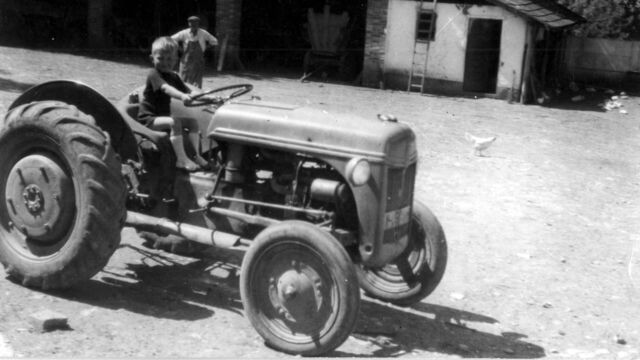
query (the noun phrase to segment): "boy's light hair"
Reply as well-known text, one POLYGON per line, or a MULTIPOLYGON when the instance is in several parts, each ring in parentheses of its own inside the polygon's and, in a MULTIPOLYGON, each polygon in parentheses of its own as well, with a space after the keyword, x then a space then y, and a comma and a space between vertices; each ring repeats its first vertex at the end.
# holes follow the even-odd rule
POLYGON ((170 37, 166 36, 164 37, 160 37, 154 40, 153 44, 152 42, 151 53, 153 55, 162 52, 168 52, 177 53, 179 46, 177 42, 170 37))

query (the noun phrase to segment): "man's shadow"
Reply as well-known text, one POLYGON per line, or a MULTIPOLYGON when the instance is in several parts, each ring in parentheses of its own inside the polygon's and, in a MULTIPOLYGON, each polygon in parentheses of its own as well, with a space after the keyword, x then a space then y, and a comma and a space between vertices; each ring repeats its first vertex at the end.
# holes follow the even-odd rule
MULTIPOLYGON (((124 265, 108 266, 94 278, 67 291, 57 291, 50 294, 71 300, 109 309, 121 309, 153 317, 182 320, 197 320, 211 317, 216 309, 224 309, 240 314, 242 305, 238 288, 239 272, 242 253, 219 249, 207 253, 200 259, 187 258, 157 250, 150 250, 138 245, 122 245, 119 256, 125 258, 124 265), (135 254, 141 255, 143 260, 128 262, 135 254)), ((491 317, 449 307, 421 302, 409 308, 400 308, 363 297, 361 301, 359 318, 351 337, 372 345, 374 357, 394 357, 407 352, 453 354, 463 357, 536 358, 545 356, 544 348, 525 341, 526 335, 512 332, 499 332, 494 325, 499 321, 491 317), (494 329, 490 332, 479 331, 468 323, 480 323, 494 329)), ((363 355, 338 350, 326 355, 340 357, 351 357, 363 355)))

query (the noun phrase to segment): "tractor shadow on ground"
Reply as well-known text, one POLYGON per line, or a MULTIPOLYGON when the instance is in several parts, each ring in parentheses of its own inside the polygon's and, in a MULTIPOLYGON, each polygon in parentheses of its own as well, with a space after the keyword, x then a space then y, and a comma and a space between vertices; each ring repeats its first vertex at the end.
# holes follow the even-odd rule
MULTIPOLYGON (((455 355, 466 358, 540 358, 546 355, 543 347, 524 341, 527 335, 511 332, 500 332, 496 326, 498 320, 487 316, 444 306, 423 303, 419 303, 407 309, 397 307, 362 297, 359 320, 352 336, 359 340, 371 343, 380 348, 373 351, 372 355, 376 357, 394 357, 416 351, 419 356, 440 354, 455 355), (483 328, 495 328, 489 332, 480 331, 471 327, 469 323, 480 323, 483 328)), ((356 357, 361 355, 338 351, 334 351, 334 356, 356 357)))
MULTIPOLYGON (((121 309, 158 318, 192 321, 208 318, 214 315, 216 309, 225 309, 240 315, 242 308, 238 286, 242 253, 225 250, 206 251, 200 259, 189 258, 143 247, 137 244, 124 244, 114 255, 115 261, 110 262, 103 271, 87 282, 67 291, 50 293, 62 298, 114 310, 121 309)), ((437 354, 451 354, 463 357, 507 358, 537 358, 546 356, 543 347, 524 341, 526 335, 509 332, 500 332, 494 325, 499 322, 492 317, 438 305, 419 303, 410 308, 399 308, 362 296, 357 325, 351 336, 368 348, 365 355, 358 351, 354 353, 338 350, 326 355, 337 357, 392 357, 416 351, 422 356, 437 354), (487 325, 491 332, 485 332, 466 326, 470 323, 487 325)))
POLYGON ((227 259, 189 258, 136 246, 124 245, 113 256, 125 259, 114 264, 110 263, 98 274, 91 279, 69 290, 49 292, 51 295, 99 307, 117 310, 122 309, 136 313, 159 318, 178 320, 196 320, 209 318, 214 315, 216 309, 224 309, 239 314, 242 308, 237 284, 239 276, 238 267, 229 263, 227 259))

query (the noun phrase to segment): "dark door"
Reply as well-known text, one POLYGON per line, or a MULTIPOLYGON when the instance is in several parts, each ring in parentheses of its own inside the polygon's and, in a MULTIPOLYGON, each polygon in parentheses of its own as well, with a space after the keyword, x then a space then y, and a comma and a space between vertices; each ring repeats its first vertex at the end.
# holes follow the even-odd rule
POLYGON ((496 93, 497 78, 500 59, 500 51, 502 20, 482 19, 475 19, 471 18, 469 26, 465 63, 463 90, 469 92, 496 93))

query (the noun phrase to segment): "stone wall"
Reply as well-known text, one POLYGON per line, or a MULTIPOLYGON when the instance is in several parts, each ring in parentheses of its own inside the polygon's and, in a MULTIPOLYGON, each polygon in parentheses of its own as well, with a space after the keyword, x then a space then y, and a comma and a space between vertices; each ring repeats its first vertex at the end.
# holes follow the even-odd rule
POLYGON ((640 87, 638 80, 640 79, 640 41, 632 41, 596 38, 581 38, 573 36, 567 36, 566 47, 564 51, 564 67, 569 78, 576 82, 592 85, 623 88, 630 90, 637 91, 640 87))
POLYGON ((368 0, 367 9, 366 31, 365 40, 364 58, 362 78, 362 83, 364 86, 375 87, 383 86, 384 81, 383 76, 385 50, 386 38, 385 31, 387 24, 387 17, 389 0, 368 0))

